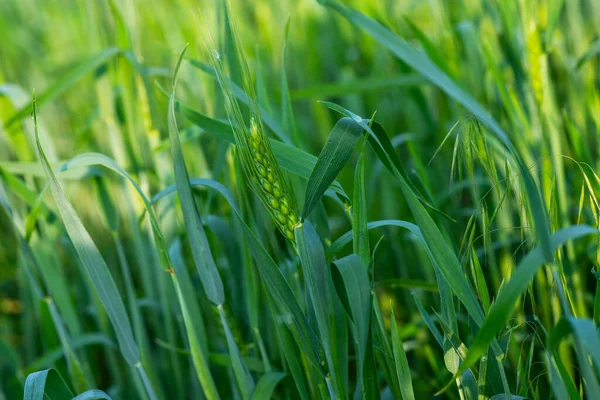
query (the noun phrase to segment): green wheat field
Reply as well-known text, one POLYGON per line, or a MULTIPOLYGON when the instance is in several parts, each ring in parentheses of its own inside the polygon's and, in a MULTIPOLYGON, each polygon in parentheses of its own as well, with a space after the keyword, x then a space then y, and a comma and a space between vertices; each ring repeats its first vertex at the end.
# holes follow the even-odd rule
POLYGON ((600 399, 600 0, 0 0, 0 400, 169 399, 455 399, 600 399))

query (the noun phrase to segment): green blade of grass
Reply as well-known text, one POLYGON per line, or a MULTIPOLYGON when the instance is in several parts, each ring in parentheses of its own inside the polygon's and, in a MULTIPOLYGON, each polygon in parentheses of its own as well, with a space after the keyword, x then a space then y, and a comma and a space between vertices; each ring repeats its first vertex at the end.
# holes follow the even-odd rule
POLYGON ((202 315, 196 302, 190 278, 183 261, 181 253, 181 242, 175 241, 171 246, 169 253, 174 269, 171 275, 182 313, 184 323, 189 346, 195 370, 205 396, 209 399, 218 399, 220 398, 208 364, 208 347, 202 315))
MULTIPOLYGON (((70 238, 81 260, 83 266, 91 278, 114 327, 122 354, 127 361, 132 366, 139 362, 139 353, 131 330, 131 326, 124 305, 114 281, 105 262, 89 234, 78 217, 73 207, 66 197, 55 175, 46 158, 40 143, 38 139, 37 143, 39 156, 46 173, 52 193, 70 238)), ((36 108, 34 99, 34 123, 36 123, 36 108)))
POLYGON ((375 357, 382 369, 383 375, 394 398, 402 398, 395 365, 392 346, 386 326, 383 314, 377 296, 373 296, 372 308, 373 312, 373 322, 372 327, 373 343, 379 344, 373 348, 375 357))
MULTIPOLYGON (((550 372, 550 384, 553 391, 554 396, 559 400, 568 400, 574 398, 569 396, 565 383, 563 381, 551 356, 547 355, 545 358, 546 363, 550 372)), ((579 397, 575 389, 575 399, 579 397)))
MULTIPOLYGON (((294 341, 294 339, 290 331, 284 323, 276 320, 274 323, 277 337, 277 343, 283 354, 282 361, 285 360, 289 373, 293 379, 299 396, 303 400, 309 399, 307 380, 301 366, 303 359, 306 359, 300 351, 298 346, 294 341)), ((275 303, 272 296, 267 295, 269 308, 272 313, 277 313, 275 303)), ((260 385, 260 380, 258 384, 260 385)))
MULTIPOLYGON (((588 391, 587 397, 594 398, 599 394, 600 386, 597 377, 600 373, 600 335, 596 327, 591 320, 571 317, 566 317, 561 320, 553 329, 548 337, 547 347, 549 352, 554 355, 557 362, 559 357, 558 349, 560 342, 570 335, 574 338, 574 345, 584 382, 588 391)), ((568 385, 571 389, 570 392, 574 394, 572 382, 568 385)), ((563 376, 569 382, 571 380, 565 374, 563 376)))
POLYGON ((415 399, 411 375, 408 362, 400 336, 399 336, 397 324, 393 309, 392 307, 390 319, 392 342, 395 366, 399 384, 403 399, 408 400, 413 400, 415 399))
MULTIPOLYGON (((0 161, 0 166, 4 171, 14 175, 19 175, 45 178, 45 173, 42 166, 37 163, 24 161, 0 161)), ((98 175, 98 171, 94 171, 93 169, 83 169, 76 171, 71 171, 60 176, 61 178, 68 179, 79 179, 98 175)), ((51 162, 52 169, 56 169, 63 165, 64 161, 60 161, 56 162, 51 162)))
POLYGON ((48 369, 29 374, 25 382, 24 393, 24 400, 42 400, 47 399, 52 400, 71 399, 73 395, 67 384, 58 372, 53 369, 48 369))
POLYGON ((215 263, 191 190, 189 179, 179 140, 179 135, 176 122, 174 105, 175 99, 175 88, 179 70, 186 48, 180 55, 173 76, 172 90, 169 102, 169 133, 171 140, 171 148, 176 180, 177 190, 180 198, 187 230, 189 236, 195 263, 207 296, 212 303, 216 305, 219 311, 221 322, 225 331, 228 349, 237 383, 243 398, 248 400, 254 388, 254 382, 243 360, 239 349, 232 335, 223 307, 224 297, 223 284, 215 263))
MULTIPOLYGON (((46 158, 40 143, 37 128, 36 101, 34 96, 33 103, 33 116, 39 157, 46 173, 53 196, 66 229, 84 268, 91 280, 114 328, 122 355, 130 366, 135 366, 144 378, 145 373, 140 361, 138 348, 133 335, 130 322, 118 290, 106 263, 62 189, 59 182, 46 158)), ((145 388, 149 397, 154 400, 156 397, 151 386, 147 384, 145 388)))
POLYGON ((363 374, 363 369, 367 350, 370 322, 371 294, 371 288, 369 282, 369 277, 367 271, 367 267, 356 254, 352 254, 334 262, 343 281, 344 295, 349 305, 349 312, 355 328, 355 337, 357 360, 357 376, 361 377, 363 374))
POLYGON ((334 300, 331 291, 332 284, 330 272, 325 260, 325 253, 319 237, 311 223, 306 219, 304 223, 298 224, 294 229, 299 255, 303 268, 309 294, 316 318, 318 328, 325 353, 332 389, 336 396, 341 396, 344 391, 338 373, 339 365, 334 348, 335 317, 334 300))
MULTIPOLYGON (((419 227, 416 225, 410 222, 398 220, 382 220, 380 221, 374 221, 368 222, 367 227, 369 230, 388 226, 392 226, 404 228, 416 234, 420 238, 422 238, 419 227)), ((352 230, 343 234, 337 239, 327 248, 326 255, 327 261, 331 261, 342 248, 353 240, 353 232, 352 230)))
POLYGON ((231 331, 223 306, 221 304, 217 306, 222 325, 224 329, 229 353, 235 377, 243 399, 249 400, 255 387, 254 381, 242 357, 239 349, 231 331))
POLYGON ((369 266, 371 258, 368 231, 368 226, 367 205, 365 188, 364 167, 364 152, 359 158, 355 170, 352 212, 353 252, 361 258, 365 268, 369 266))
POLYGON ((186 50, 185 47, 179 57, 172 79, 172 90, 169 102, 168 122, 172 156, 177 188, 180 200, 187 232, 190 238, 192 253, 203 287, 209 300, 216 305, 222 304, 224 300, 223 284, 212 255, 204 229, 191 191, 187 169, 183 157, 175 115, 174 103, 175 99, 175 90, 179 69, 186 50))
POLYGON ((330 133, 308 180, 305 197, 305 201, 302 213, 302 219, 305 219, 311 212, 327 189, 333 182, 350 157, 359 139, 363 129, 359 126, 350 118, 342 118, 336 124, 330 133))
MULTIPOLYGON (((371 260, 371 253, 369 241, 367 206, 364 171, 364 162, 365 154, 363 150, 355 168, 352 213, 353 253, 362 260, 363 276, 356 282, 362 282, 362 296, 359 297, 355 287, 356 294, 347 296, 357 296, 363 304, 362 316, 357 316, 356 309, 352 315, 367 322, 361 327, 353 318, 355 325, 355 342, 357 342, 356 350, 358 354, 357 373, 357 381, 355 397, 359 397, 359 390, 364 398, 374 398, 378 396, 377 383, 377 377, 373 355, 373 346, 371 330, 371 294, 374 290, 373 283, 369 278, 369 271, 373 277, 373 270, 371 260)), ((357 266, 353 270, 355 274, 360 272, 356 272, 357 266)))
MULTIPOLYGON (((152 209, 150 203, 139 184, 135 179, 122 168, 111 158, 103 154, 97 153, 84 153, 74 157, 61 166, 57 172, 62 176, 63 173, 68 173, 81 168, 86 168, 92 166, 102 166, 116 173, 127 180, 133 187, 140 197, 149 215, 149 218, 162 265, 165 270, 170 268, 170 262, 168 256, 168 250, 161 230, 153 210, 152 209)), ((40 197, 44 195, 45 189, 41 192, 40 197)), ((42 201, 36 202, 41 207, 42 201)), ((33 209, 31 213, 36 212, 33 209)))
POLYGON ((435 324, 431 316, 424 308, 420 300, 415 291, 412 291, 413 298, 420 314, 423 320, 430 331, 434 338, 443 349, 443 337, 441 333, 435 324))

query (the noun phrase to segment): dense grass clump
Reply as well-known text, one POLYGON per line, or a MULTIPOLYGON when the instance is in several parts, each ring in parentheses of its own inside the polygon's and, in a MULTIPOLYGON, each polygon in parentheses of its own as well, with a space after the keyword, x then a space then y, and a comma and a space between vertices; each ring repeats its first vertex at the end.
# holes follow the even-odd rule
POLYGON ((297 399, 422 399, 600 399, 600 203, 600 139, 600 3, 593 0, 426 1, 273 0, 146 0, 62 1, 0 0, 0 243, 0 399, 297 399))

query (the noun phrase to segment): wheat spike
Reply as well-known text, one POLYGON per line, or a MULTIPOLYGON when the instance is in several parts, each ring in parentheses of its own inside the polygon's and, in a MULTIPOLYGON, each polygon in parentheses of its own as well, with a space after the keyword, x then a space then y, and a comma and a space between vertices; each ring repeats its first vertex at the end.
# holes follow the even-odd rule
POLYGON ((249 129, 233 91, 231 83, 226 76, 221 58, 215 48, 209 35, 205 40, 214 65, 218 81, 224 93, 226 110, 232 127, 239 156, 247 177, 254 192, 258 195, 270 214, 274 222, 282 234, 295 246, 294 226, 299 222, 296 207, 295 199, 285 176, 281 170, 273 153, 267 136, 262 125, 258 103, 246 59, 239 43, 235 42, 243 72, 244 88, 251 100, 249 107, 251 116, 249 129))

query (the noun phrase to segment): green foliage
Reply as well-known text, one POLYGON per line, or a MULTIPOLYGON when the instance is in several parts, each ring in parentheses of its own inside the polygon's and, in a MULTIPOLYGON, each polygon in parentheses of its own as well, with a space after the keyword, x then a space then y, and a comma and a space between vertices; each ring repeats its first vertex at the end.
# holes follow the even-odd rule
POLYGON ((306 399, 414 399, 434 397, 465 400, 600 398, 600 175, 599 21, 600 5, 593 0, 461 1, 254 0, 149 0, 65 1, 0 0, 0 34, 4 38, 0 65, 0 399, 306 399))

